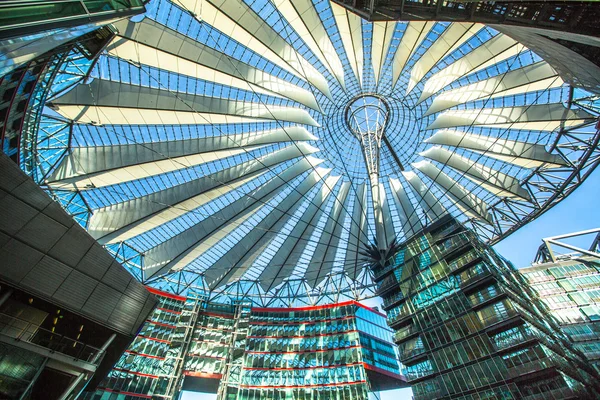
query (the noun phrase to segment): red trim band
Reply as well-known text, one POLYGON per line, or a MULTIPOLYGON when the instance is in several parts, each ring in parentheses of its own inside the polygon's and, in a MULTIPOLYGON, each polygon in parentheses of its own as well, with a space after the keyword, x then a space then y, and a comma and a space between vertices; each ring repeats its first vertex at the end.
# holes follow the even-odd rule
POLYGON ((299 370, 307 370, 328 369, 346 367, 359 366, 365 364, 362 362, 357 362, 349 364, 341 364, 325 366, 320 366, 300 367, 286 368, 280 367, 282 368, 262 367, 244 367, 243 370, 257 370, 276 371, 299 370))
POLYGON ((365 368, 365 369, 370 370, 374 372, 380 373, 387 376, 406 382, 407 381, 405 376, 391 372, 381 368, 373 366, 367 363, 363 363, 365 368))
POLYGON ((187 297, 175 295, 167 292, 165 292, 149 286, 146 286, 146 289, 151 293, 160 296, 177 300, 182 301, 186 301, 187 297))
POLYGON ((187 376, 194 377, 210 379, 222 379, 222 374, 216 373, 199 372, 195 371, 184 371, 183 374, 187 376))
POLYGON ((126 353, 130 354, 144 357, 149 358, 151 358, 163 360, 166 358, 164 357, 162 357, 148 354, 142 353, 137 352, 129 350, 125 350, 126 353))
POLYGON ((155 375, 147 374, 129 370, 127 370, 119 368, 115 368, 112 370, 125 373, 139 376, 152 378, 155 379, 159 378, 159 376, 155 375))
POLYGON ((240 387, 252 389, 276 389, 299 388, 304 388, 325 387, 329 387, 342 386, 367 383, 365 379, 360 381, 349 382, 337 383, 324 384, 304 385, 295 385, 273 386, 260 386, 244 385, 240 385, 240 387))
POLYGON ((174 325, 172 325, 156 321, 150 320, 146 320, 146 322, 161 326, 167 327, 170 328, 174 329, 177 327, 174 325))
POLYGON ((361 307, 379 315, 385 318, 386 315, 354 300, 345 301, 345 302, 322 305, 291 308, 252 308, 252 312, 284 312, 286 313, 298 311, 310 311, 324 309, 339 307, 350 305, 355 305, 361 307))
POLYGON ((327 351, 345 350, 359 348, 363 347, 359 345, 356 346, 353 346, 343 347, 328 349, 306 350, 300 351, 284 351, 280 352, 258 351, 246 351, 246 353, 251 354, 293 354, 312 353, 329 352, 327 351))
POLYGON ((360 332, 357 330, 351 330, 347 331, 337 332, 312 335, 292 336, 247 336, 248 339, 301 339, 306 338, 319 337, 339 335, 351 333, 356 332, 360 332))
POLYGON ((313 321, 294 321, 284 322, 286 321, 277 322, 250 321, 248 325, 258 325, 263 326, 267 325, 270 326, 293 325, 312 325, 320 323, 326 323, 334 321, 344 320, 351 319, 356 319, 356 316, 352 315, 352 316, 341 317, 335 318, 325 319, 313 321))

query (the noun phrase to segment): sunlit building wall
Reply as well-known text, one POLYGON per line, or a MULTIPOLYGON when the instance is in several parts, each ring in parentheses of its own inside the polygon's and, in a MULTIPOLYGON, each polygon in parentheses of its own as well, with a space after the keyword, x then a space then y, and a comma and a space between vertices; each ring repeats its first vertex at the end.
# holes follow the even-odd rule
POLYGON ((553 316, 557 319, 565 333, 571 336, 577 348, 583 352, 596 367, 600 369, 600 266, 598 258, 578 255, 552 262, 539 264, 520 270, 552 312, 553 316))
POLYGON ((270 399, 367 399, 369 392, 405 387, 390 329, 386 324, 384 315, 355 301, 327 305, 298 308, 251 308, 248 303, 217 304, 197 299, 181 297, 150 289, 161 301, 134 341, 96 392, 87 394, 86 399, 138 399, 153 397, 174 398, 182 390, 219 394, 220 398, 233 400, 270 399))
POLYGON ((599 393, 597 373, 573 347, 568 337, 562 333, 539 298, 513 266, 450 217, 446 217, 417 234, 400 246, 394 260, 374 268, 390 326, 395 330, 395 340, 399 347, 400 360, 404 366, 403 372, 413 389, 415 399, 478 398, 531 399, 559 399, 579 396, 595 398, 599 393))

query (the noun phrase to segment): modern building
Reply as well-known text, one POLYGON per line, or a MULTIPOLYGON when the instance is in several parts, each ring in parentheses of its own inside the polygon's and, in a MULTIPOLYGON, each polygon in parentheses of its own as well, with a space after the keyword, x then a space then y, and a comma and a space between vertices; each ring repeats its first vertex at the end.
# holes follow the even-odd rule
MULTIPOLYGON (((465 264, 447 279, 429 267, 406 274, 441 284, 414 294, 419 309, 408 317, 430 321, 417 329, 395 334, 418 397, 433 392, 455 397, 504 388, 519 397, 580 393, 581 380, 596 373, 553 325, 528 290, 517 291, 511 267, 487 248, 556 205, 578 187, 600 162, 598 32, 598 2, 493 4, 436 1, 433 18, 395 21, 421 5, 427 14, 435 2, 370 1, 367 20, 334 0, 63 0, 54 2, 8 1, 0 3, 0 122, 2 151, 56 202, 130 274, 113 282, 120 292, 101 306, 132 307, 125 317, 128 335, 144 320, 144 328, 95 392, 100 373, 87 385, 88 396, 107 398, 171 398, 181 389, 217 391, 221 399, 260 396, 360 397, 400 380, 382 317, 355 302, 375 295, 382 284, 385 301, 409 302, 393 296, 386 272, 368 266, 383 265, 417 237, 429 238, 449 213, 468 229, 464 235, 493 273, 486 288, 476 287, 478 271, 465 264), (462 286, 456 294, 457 307, 474 318, 472 335, 460 340, 462 348, 484 343, 486 353, 473 353, 434 366, 435 358, 457 347, 437 347, 437 321, 453 310, 444 291, 452 284, 462 286), (325 339, 315 339, 307 327, 336 327, 323 338, 336 338, 343 355, 325 339), (149 295, 138 283, 156 290, 161 304, 148 319, 149 295), (475 382, 454 373, 476 374, 495 363, 503 367, 475 382), (401 13, 377 20, 374 7, 398 7, 401 13), (268 343, 283 351, 249 350, 250 343, 268 343), (466 11, 470 19, 450 20, 442 15, 466 11), (427 361, 414 334, 423 331, 427 361), (303 327, 299 339, 277 335, 303 327), (530 335, 532 340, 513 348, 519 335, 530 335), (360 326, 366 318, 381 337, 360 326), (498 334, 508 335, 507 344, 493 342, 498 334), (487 307, 506 308, 506 318, 487 307), (506 373, 510 382, 491 381, 506 373)), ((62 280, 61 268, 47 268, 35 257, 47 247, 21 252, 22 271, 40 265, 28 290, 39 291, 62 280)), ((38 239, 45 246, 54 228, 42 224, 38 239)), ((395 306, 387 304, 394 329, 400 329, 395 306)), ((443 249, 438 268, 455 261, 443 249)), ((47 296, 70 295, 72 291, 56 289, 47 296)), ((87 296, 70 300, 85 308, 87 296)))
POLYGON ((596 367, 600 369, 600 255, 598 247, 597 229, 590 232, 579 232, 554 238, 547 238, 538 252, 535 262, 529 267, 519 270, 549 308, 564 332, 572 338, 576 346, 596 367), (552 249, 553 246, 560 247, 559 239, 574 237, 584 237, 595 232, 590 249, 569 248, 577 251, 566 254, 556 255, 552 249))
POLYGON ((85 398, 93 400, 159 398, 176 399, 180 390, 218 393, 220 399, 239 400, 280 399, 367 399, 369 392, 405 387, 405 379, 401 376, 396 350, 384 315, 355 301, 319 306, 296 308, 258 308, 244 302, 228 305, 211 303, 195 298, 186 298, 150 289, 161 301, 134 341, 95 393, 88 393, 85 398))
POLYGON ((52 199, 5 155, 0 154, 0 399, 73 399, 87 385, 95 386, 97 377, 105 375, 136 335, 141 325, 156 303, 156 299, 52 199))
POLYGON ((106 25, 144 12, 144 0, 94 0, 41 2, 33 0, 9 0, 0 3, 0 76, 4 76, 14 69, 49 53, 75 39, 80 38, 106 25))
POLYGON ((389 326, 395 330, 394 338, 399 347, 400 361, 404 366, 403 373, 412 387, 415 400, 423 399, 478 398, 535 399, 597 398, 600 394, 599 376, 549 315, 549 311, 513 266, 454 219, 448 216, 429 226, 398 247, 396 255, 388 262, 376 264, 374 271, 387 313, 389 326))

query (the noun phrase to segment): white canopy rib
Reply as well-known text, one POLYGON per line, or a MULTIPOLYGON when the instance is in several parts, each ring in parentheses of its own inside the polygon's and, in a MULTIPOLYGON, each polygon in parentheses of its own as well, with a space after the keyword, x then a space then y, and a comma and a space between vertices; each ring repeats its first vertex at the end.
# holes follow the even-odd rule
POLYGON ((225 234, 236 228, 240 222, 249 217, 259 207, 274 196, 291 180, 312 168, 311 164, 305 160, 301 160, 288 168, 282 173, 257 189, 251 194, 233 202, 215 214, 215 218, 207 218, 182 232, 147 251, 145 254, 147 277, 166 272, 182 269, 214 244, 225 234), (214 233, 213 240, 207 240, 214 233))
POLYGON ((426 143, 459 147, 479 152, 487 156, 525 168, 536 168, 544 165, 554 167, 566 165, 566 162, 558 155, 547 152, 544 146, 539 144, 505 139, 472 134, 455 130, 441 130, 436 132, 433 136, 425 140, 426 143))
POLYGON ((425 114, 425 116, 462 104, 481 99, 489 99, 544 90, 562 86, 564 82, 550 65, 545 62, 539 62, 506 73, 483 80, 458 88, 445 91, 434 98, 433 102, 425 114))
POLYGON ((395 54, 392 68, 393 78, 393 87, 395 86, 407 62, 418 48, 429 33, 435 24, 435 22, 410 22, 405 30, 395 54))
POLYGON ((260 160, 254 159, 206 176, 196 179, 123 202, 118 203, 96 210, 90 218, 88 225, 88 231, 94 238, 98 239, 114 231, 118 230, 152 214, 165 209, 170 204, 177 204, 187 199, 219 186, 225 181, 230 181, 258 171, 263 168, 273 166, 292 159, 313 153, 316 149, 305 147, 302 143, 297 146, 291 145, 264 156, 260 160))
POLYGON ((337 53, 315 9, 309 0, 275 0, 274 3, 283 16, 321 62, 336 79, 345 91, 344 75, 343 66, 337 53))
POLYGON ((544 131, 552 131, 561 127, 572 127, 591 121, 595 118, 590 114, 582 110, 572 110, 567 108, 561 103, 551 103, 549 104, 538 104, 527 106, 520 106, 500 108, 490 108, 455 110, 446 111, 438 115, 435 121, 426 128, 427 130, 465 126, 481 126, 499 128, 526 129, 544 131))
POLYGON ((355 196, 351 219, 350 231, 350 235, 344 265, 344 270, 352 279, 356 279, 363 269, 361 263, 362 257, 359 252, 366 242, 368 244, 367 227, 367 183, 361 183, 356 186, 355 196))
POLYGON ((405 94, 409 94, 413 89, 432 68, 438 62, 447 55, 455 50, 467 41, 483 28, 482 24, 453 23, 448 27, 415 64, 411 70, 410 79, 405 94))
POLYGON ((410 237, 422 229, 423 226, 413 204, 409 199, 403 185, 399 179, 390 178, 389 180, 392 189, 393 199, 399 212, 399 216, 401 221, 403 231, 406 238, 410 237))
POLYGON ((321 73, 291 46, 273 29, 268 25, 242 0, 180 0, 180 3, 193 13, 200 21, 204 21, 238 42, 282 68, 309 82, 317 88, 326 96, 331 98, 328 83, 321 73))
POLYGON ((426 82, 418 102, 420 103, 427 99, 437 92, 455 81, 479 70, 486 68, 488 64, 492 65, 502 61, 516 54, 524 48, 524 47, 511 38, 502 34, 498 34, 469 53, 431 76, 426 82))
POLYGON ((433 195, 433 194, 416 173, 412 171, 405 171, 401 173, 406 180, 407 180, 411 187, 413 192, 416 196, 420 206, 431 221, 435 221, 447 213, 447 212, 440 200, 433 195))
POLYGON ((483 187, 490 192, 497 196, 506 197, 511 197, 526 201, 530 201, 531 197, 529 193, 520 183, 516 178, 505 174, 478 162, 465 157, 460 156, 444 148, 434 146, 421 153, 421 156, 448 166, 467 175, 467 177, 483 187))
POLYGON ((230 280, 234 274, 237 276, 243 275, 253 264, 249 261, 253 253, 253 249, 260 247, 276 234, 293 214, 294 210, 300 206, 306 194, 316 184, 330 172, 328 171, 314 171, 310 174, 275 208, 264 218, 246 235, 218 260, 205 271, 205 278, 211 288, 217 286, 222 282, 230 280))
POLYGON ((381 74, 381 70, 386 59, 396 26, 396 22, 373 22, 371 57, 375 80, 376 87, 378 85, 381 74))
POLYGON ((349 12, 344 8, 332 2, 330 3, 342 41, 343 46, 350 64, 350 66, 360 86, 362 86, 362 80, 364 57, 362 43, 362 27, 360 17, 353 13, 349 12))
POLYGON ((168 70, 175 70, 200 79, 219 78, 218 82, 246 90, 254 90, 258 88, 257 93, 266 93, 278 96, 283 96, 319 111, 319 107, 314 96, 310 91, 288 82, 251 65, 244 63, 156 22, 146 18, 138 23, 125 20, 119 22, 116 26, 120 35, 107 49, 109 54, 118 56, 123 59, 136 61, 140 63, 168 70), (133 47, 132 51, 122 51, 120 46, 125 44, 128 48, 133 47), (170 63, 161 60, 166 54, 170 63), (175 66, 170 62, 177 62, 175 66))
POLYGON ((413 167, 420 171, 429 178, 444 191, 444 193, 452 199, 456 205, 472 217, 480 219, 484 221, 491 222, 491 216, 488 211, 486 203, 446 174, 434 165, 427 161, 421 161, 413 164, 413 167))
POLYGON ((65 117, 80 123, 113 124, 156 124, 156 117, 144 122, 143 117, 155 111, 159 119, 161 115, 157 111, 170 112, 172 117, 177 116, 173 112, 180 114, 191 114, 191 118, 205 118, 203 123, 218 123, 217 121, 227 122, 224 117, 238 117, 256 119, 279 120, 314 126, 318 126, 317 122, 313 119, 307 111, 296 107, 286 107, 243 101, 183 93, 175 95, 171 91, 97 79, 88 84, 82 84, 51 102, 59 113, 65 117), (101 115, 99 111, 93 112, 98 107, 104 109, 113 109, 122 113, 122 117, 115 121, 112 115, 101 115))
POLYGON ((206 160, 226 157, 234 152, 249 151, 257 146, 292 141, 310 141, 318 139, 301 126, 292 126, 273 130, 251 131, 238 134, 143 143, 101 146, 79 147, 71 148, 68 154, 53 171, 47 181, 52 186, 59 187, 71 185, 82 189, 91 182, 96 188, 162 172, 161 164, 173 169, 194 165, 195 162, 202 163, 206 160), (144 167, 135 171, 141 175, 127 174, 128 168, 144 167), (187 159, 196 156, 201 157, 196 160, 187 159))
POLYGON ((345 214, 348 195, 350 188, 350 182, 342 182, 338 191, 334 195, 337 197, 334 201, 333 208, 329 214, 327 220, 318 244, 311 259, 305 274, 310 285, 314 287, 320 283, 332 269, 334 265, 336 250, 339 244, 341 236, 341 231, 345 214))
POLYGON ((278 286, 286 278, 290 277, 298 266, 298 262, 308 244, 308 240, 317 227, 317 223, 324 212, 324 205, 332 191, 335 182, 327 181, 321 187, 306 209, 301 218, 294 227, 290 235, 272 258, 271 263, 272 267, 264 269, 259 276, 259 280, 262 288, 266 291, 278 286), (297 240, 298 236, 306 240, 297 240))

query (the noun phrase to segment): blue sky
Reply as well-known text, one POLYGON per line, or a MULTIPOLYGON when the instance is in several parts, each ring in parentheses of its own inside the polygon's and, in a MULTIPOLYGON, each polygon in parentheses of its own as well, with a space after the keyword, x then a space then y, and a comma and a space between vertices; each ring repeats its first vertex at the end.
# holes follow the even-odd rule
MULTIPOLYGON (((600 198, 600 169, 598 169, 573 193, 566 199, 537 219, 496 245, 495 249, 505 257, 514 263, 517 268, 527 267, 534 258, 542 238, 578 231, 600 227, 600 213, 598 209, 598 202, 600 198)), ((381 400, 409 400, 413 397, 409 388, 381 393, 381 400)), ((214 400, 217 396, 186 392, 180 400, 214 400)), ((372 305, 378 304, 376 302, 369 301, 372 305)))

